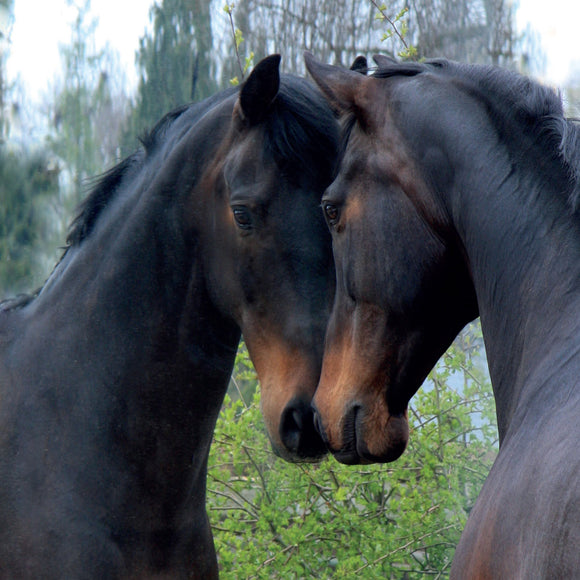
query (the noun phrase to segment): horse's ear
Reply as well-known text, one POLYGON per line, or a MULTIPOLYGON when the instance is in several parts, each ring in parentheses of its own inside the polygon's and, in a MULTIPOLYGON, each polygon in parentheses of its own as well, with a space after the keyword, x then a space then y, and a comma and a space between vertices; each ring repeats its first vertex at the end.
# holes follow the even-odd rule
POLYGON ((350 70, 361 73, 361 74, 366 75, 368 72, 368 65, 366 57, 362 56, 357 56, 350 67, 350 70))
POLYGON ((321 63, 314 58, 310 52, 306 51, 304 55, 306 66, 308 70, 319 87, 325 95, 334 109, 340 114, 353 110, 355 103, 357 94, 362 84, 366 82, 367 77, 359 72, 321 63))
POLYGON ((280 81, 279 67, 281 58, 278 54, 267 56, 256 65, 248 78, 244 83, 240 91, 239 102, 240 107, 243 117, 251 126, 262 121, 279 91, 280 81))
POLYGON ((372 56, 374 61, 379 67, 386 67, 399 64, 397 60, 389 56, 380 54, 376 54, 372 56))

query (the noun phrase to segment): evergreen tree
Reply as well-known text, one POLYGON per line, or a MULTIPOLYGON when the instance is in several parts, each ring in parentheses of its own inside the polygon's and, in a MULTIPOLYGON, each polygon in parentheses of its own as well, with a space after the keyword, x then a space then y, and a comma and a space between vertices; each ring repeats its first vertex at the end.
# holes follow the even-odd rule
POLYGON ((214 78, 214 67, 212 61, 213 45, 210 4, 207 0, 162 0, 160 4, 156 2, 151 10, 150 18, 153 26, 152 31, 141 38, 137 59, 140 76, 137 102, 133 112, 128 132, 124 140, 125 146, 130 149, 134 148, 135 137, 150 129, 168 112, 180 105, 196 100, 201 100, 213 94, 218 88, 214 78))
POLYGON ((6 103, 9 99, 10 89, 7 85, 5 77, 5 61, 9 44, 13 5, 13 0, 0 0, 0 300, 12 294, 29 291, 41 284, 43 277, 42 270, 39 266, 38 256, 46 235, 42 206, 43 202, 58 191, 58 167, 51 161, 48 152, 44 150, 32 152, 16 148, 7 141, 9 136, 9 119, 6 103))

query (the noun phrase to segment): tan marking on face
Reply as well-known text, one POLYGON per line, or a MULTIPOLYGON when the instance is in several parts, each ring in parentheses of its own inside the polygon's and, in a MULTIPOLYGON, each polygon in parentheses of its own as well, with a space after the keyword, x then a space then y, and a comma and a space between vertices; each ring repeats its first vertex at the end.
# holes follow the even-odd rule
POLYGON ((406 412, 403 416, 392 416, 388 407, 386 395, 387 387, 387 373, 378 355, 373 355, 371 344, 358 337, 349 324, 350 320, 339 325, 340 333, 334 336, 328 336, 321 377, 313 402, 320 416, 331 451, 338 451, 344 447, 344 426, 346 414, 356 405, 362 414, 357 432, 357 441, 361 438, 370 454, 383 460, 396 459, 405 448, 408 438, 408 425, 406 412))
POLYGON ((343 446, 343 434, 344 418, 348 408, 348 404, 352 399, 353 384, 352 379, 353 374, 347 363, 351 359, 348 346, 343 342, 325 352, 320 382, 317 388, 313 402, 320 416, 328 443, 331 450, 340 450, 343 446))
POLYGON ((265 335, 262 332, 258 338, 246 334, 244 338, 249 352, 257 372, 261 387, 261 404, 263 417, 272 443, 280 449, 284 448, 279 432, 282 413, 288 404, 293 398, 302 396, 307 400, 311 399, 317 386, 319 375, 319 369, 315 360, 306 356, 303 351, 277 338, 276 334, 265 335))
POLYGON ((357 220, 362 218, 364 210, 364 205, 362 201, 359 196, 349 196, 344 211, 346 220, 350 222, 357 220))

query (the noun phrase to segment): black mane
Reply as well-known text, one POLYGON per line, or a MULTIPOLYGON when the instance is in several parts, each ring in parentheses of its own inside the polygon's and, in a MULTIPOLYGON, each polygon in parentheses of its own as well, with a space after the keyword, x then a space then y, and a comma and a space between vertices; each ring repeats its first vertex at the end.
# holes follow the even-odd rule
POLYGON ((141 163, 143 156, 137 152, 122 161, 98 178, 97 182, 90 193, 81 204, 77 215, 70 226, 68 235, 66 240, 67 246, 73 246, 78 244, 88 236, 92 229, 100 213, 108 204, 116 193, 123 179, 131 167, 141 163))
POLYGON ((80 206, 77 214, 70 226, 67 238, 67 246, 73 246, 79 244, 90 234, 101 212, 114 197, 124 179, 132 169, 136 170, 143 166, 147 158, 163 143, 167 140, 170 129, 174 127, 178 120, 183 117, 187 117, 188 124, 184 127, 185 131, 194 120, 209 110, 216 102, 225 100, 232 92, 231 90, 221 92, 201 102, 181 106, 168 113, 154 126, 152 130, 139 138, 142 147, 96 179, 90 192, 80 206))
POLYGON ((512 120, 520 125, 523 132, 533 132, 537 140, 546 152, 552 152, 553 156, 559 160, 563 170, 569 179, 569 200, 575 212, 580 205, 580 126, 571 120, 565 118, 560 94, 554 90, 518 73, 489 65, 468 65, 440 59, 436 59, 422 63, 387 64, 382 62, 374 74, 376 78, 387 78, 395 76, 413 76, 428 72, 449 76, 461 83, 489 105, 489 109, 495 122, 499 125, 507 124, 506 119, 512 120))
POLYGON ((22 293, 12 297, 0 300, 0 312, 8 312, 13 310, 17 310, 24 307, 31 302, 37 297, 39 290, 31 294, 22 293))
POLYGON ((298 180, 305 172, 320 183, 329 184, 334 177, 337 167, 338 144, 340 140, 336 124, 336 120, 322 95, 308 80, 294 76, 286 75, 281 78, 280 89, 265 126, 266 134, 265 146, 272 154, 278 166, 287 173, 287 178, 298 180))

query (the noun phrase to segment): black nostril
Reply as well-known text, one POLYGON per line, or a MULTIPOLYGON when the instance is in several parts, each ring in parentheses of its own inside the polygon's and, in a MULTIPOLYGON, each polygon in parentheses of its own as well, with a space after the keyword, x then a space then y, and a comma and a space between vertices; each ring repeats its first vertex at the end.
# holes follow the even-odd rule
POLYGON ((326 447, 315 425, 315 414, 310 404, 301 399, 295 398, 286 407, 282 413, 279 432, 281 440, 285 447, 289 451, 296 457, 302 459, 317 459, 323 456, 326 452, 326 447))
POLYGON ((287 407, 284 411, 282 415, 280 427, 280 435, 283 443, 286 448, 294 453, 298 451, 302 421, 298 410, 287 407))
POLYGON ((323 438, 324 436, 324 430, 323 428, 321 419, 317 409, 313 406, 313 421, 314 427, 317 433, 323 438))
POLYGON ((301 431, 303 428, 303 419, 302 414, 296 409, 292 411, 292 419, 294 422, 295 426, 298 431, 301 431))

